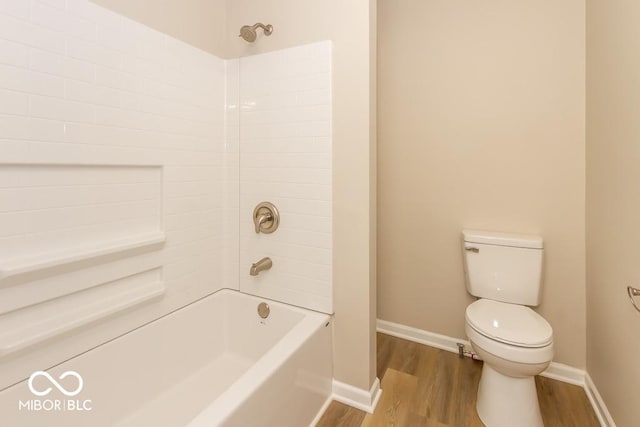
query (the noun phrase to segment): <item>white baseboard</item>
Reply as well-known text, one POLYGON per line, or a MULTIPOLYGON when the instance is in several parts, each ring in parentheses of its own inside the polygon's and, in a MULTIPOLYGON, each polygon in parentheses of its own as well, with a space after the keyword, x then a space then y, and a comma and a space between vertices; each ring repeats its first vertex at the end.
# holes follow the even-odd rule
POLYGON ((330 394, 327 398, 310 424, 309 427, 316 427, 316 426, 332 402, 333 400, 333 394, 330 394))
POLYGON ((571 384, 580 386, 584 388, 585 386, 585 379, 586 373, 585 371, 571 366, 556 362, 551 362, 550 366, 545 371, 540 374, 541 376, 549 378, 571 384))
POLYGON ((585 391, 590 402, 597 416, 602 427, 616 427, 615 423, 592 379, 588 373, 585 374, 585 391))
POLYGON ((389 335, 426 345, 432 347, 453 352, 458 353, 458 348, 457 343, 463 343, 467 346, 470 345, 468 340, 454 338, 447 336, 388 321, 377 319, 377 331, 389 335))
MULTIPOLYGON (((377 321, 377 331, 390 335, 416 342, 429 346, 448 351, 458 353, 458 343, 462 343, 468 348, 470 348, 469 340, 451 337, 407 326, 379 319, 377 321)), ((585 383, 585 371, 563 364, 555 362, 551 362, 550 367, 540 375, 564 382, 584 387, 585 383)))
MULTIPOLYGON (((555 362, 551 362, 550 367, 539 375, 560 381, 583 387, 603 427, 616 427, 605 404, 588 374, 583 370, 560 363, 555 362)), ((458 348, 457 343, 462 343, 467 347, 470 345, 468 340, 455 338, 384 320, 377 319, 377 331, 382 333, 451 352, 458 353, 458 348)))
POLYGON ((333 399, 339 402, 364 411, 369 413, 373 413, 382 393, 380 386, 380 382, 377 377, 369 390, 364 390, 336 380, 333 380, 333 399))

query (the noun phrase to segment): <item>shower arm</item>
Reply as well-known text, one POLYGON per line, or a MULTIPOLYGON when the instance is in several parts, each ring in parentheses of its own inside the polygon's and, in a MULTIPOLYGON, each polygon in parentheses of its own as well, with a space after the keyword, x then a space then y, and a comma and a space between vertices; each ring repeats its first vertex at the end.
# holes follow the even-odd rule
POLYGON ((261 23, 256 23, 250 28, 255 31, 257 28, 261 28, 263 30, 265 35, 270 36, 273 31, 273 27, 271 24, 265 25, 261 23))
POLYGON ((243 38, 247 42, 251 43, 255 41, 257 36, 256 28, 263 28, 264 35, 268 36, 272 34, 273 30, 273 26, 269 24, 270 25, 265 25, 261 23, 257 23, 252 26, 247 25, 241 26, 239 37, 243 38))

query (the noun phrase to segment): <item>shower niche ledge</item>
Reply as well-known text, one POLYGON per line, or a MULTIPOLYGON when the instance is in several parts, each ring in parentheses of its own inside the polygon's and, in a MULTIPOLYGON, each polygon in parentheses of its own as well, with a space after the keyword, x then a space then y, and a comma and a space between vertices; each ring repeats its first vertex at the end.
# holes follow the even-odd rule
POLYGON ((72 331, 159 298, 166 292, 162 275, 162 267, 157 267, 92 288, 0 315, 0 358, 7 356, 72 331))
POLYGON ((159 165, 41 164, 4 164, 0 164, 0 357, 25 349, 101 321, 107 321, 125 311, 149 303, 165 293, 163 276, 165 232, 163 226, 163 167, 159 165))
POLYGON ((51 253, 47 252, 29 256, 23 256, 11 259, 5 259, 0 262, 0 283, 14 277, 57 268, 62 268, 104 257, 123 255, 136 251, 152 250, 165 242, 165 233, 161 231, 155 231, 146 233, 114 239, 100 240, 86 244, 57 250, 51 253))
POLYGON ((162 223, 163 168, 159 166, 133 165, 65 164, 0 164, 0 241, 0 294, 7 287, 90 267, 158 249, 165 239, 162 223))

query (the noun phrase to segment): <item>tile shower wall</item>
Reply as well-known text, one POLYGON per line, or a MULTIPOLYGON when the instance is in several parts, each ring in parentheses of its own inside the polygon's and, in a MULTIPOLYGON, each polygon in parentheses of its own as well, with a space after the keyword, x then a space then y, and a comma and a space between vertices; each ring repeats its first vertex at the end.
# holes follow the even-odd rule
POLYGON ((238 274, 239 264, 239 241, 238 237, 239 223, 239 131, 240 124, 239 117, 239 59, 225 60, 225 96, 226 100, 225 133, 225 187, 226 195, 225 202, 224 227, 226 234, 225 242, 226 246, 224 264, 225 272, 224 276, 229 288, 239 289, 239 278, 238 274))
MULTIPOLYGON (((237 287, 237 228, 238 186, 237 107, 225 111, 225 98, 238 96, 225 90, 226 62, 83 0, 0 0, 0 303, 0 332, 21 324, 20 335, 0 333, 0 389, 28 376, 31 371, 54 364, 222 287, 237 287), (67 312, 91 326, 73 330, 65 319, 52 315, 46 330, 37 325, 43 313, 67 312), (44 335, 57 338, 41 343, 27 339, 44 335), (1 356, 3 349, 25 357, 1 356), (24 354, 24 345, 39 344, 24 354), (38 301, 26 299, 24 295, 39 295, 38 301)), ((292 230, 306 230, 287 219, 282 236, 295 237, 292 230)), ((310 147, 320 148, 320 142, 307 138, 310 147)), ((326 247, 326 233, 317 233, 326 247)), ((287 179, 287 173, 271 176, 287 179)), ((283 200, 283 211, 290 213, 283 200)))
POLYGON ((332 313, 332 245, 331 76, 331 42, 322 42, 240 59, 240 287, 242 291, 329 313, 332 313), (252 220, 253 209, 260 201, 274 202, 282 217, 279 228, 274 234, 256 234, 252 220), (255 277, 248 275, 251 264, 266 256, 273 260, 273 267, 255 277))

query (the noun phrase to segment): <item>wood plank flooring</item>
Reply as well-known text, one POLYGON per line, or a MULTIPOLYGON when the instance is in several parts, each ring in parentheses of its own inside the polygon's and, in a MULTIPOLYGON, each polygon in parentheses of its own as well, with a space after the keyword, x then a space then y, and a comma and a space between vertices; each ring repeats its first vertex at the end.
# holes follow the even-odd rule
MULTIPOLYGON (((459 358, 456 354, 378 333, 377 348, 378 365, 377 374, 380 379, 383 393, 374 413, 370 414, 333 401, 319 422, 317 427, 484 427, 475 411, 476 395, 483 363, 469 358, 459 358)), ((542 377, 536 377, 536 383, 543 419, 546 427, 598 427, 599 423, 583 389, 580 387, 542 377)))

